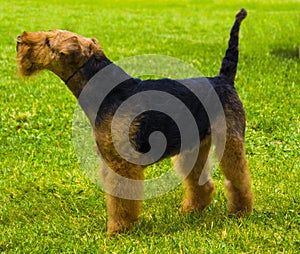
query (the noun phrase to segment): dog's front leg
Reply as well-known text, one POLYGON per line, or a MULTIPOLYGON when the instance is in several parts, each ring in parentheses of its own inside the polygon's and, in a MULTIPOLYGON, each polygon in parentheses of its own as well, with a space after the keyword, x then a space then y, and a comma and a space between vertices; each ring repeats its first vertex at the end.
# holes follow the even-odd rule
POLYGON ((142 207, 143 189, 143 180, 144 176, 142 166, 134 165, 124 161, 125 162, 112 163, 106 164, 101 167, 103 187, 106 192, 108 215, 107 233, 110 235, 128 231, 138 219, 140 211, 142 207))
POLYGON ((138 219, 139 214, 142 206, 142 201, 138 200, 131 200, 115 197, 109 194, 107 194, 107 204, 109 216, 109 218, 107 226, 107 235, 111 235, 128 231, 138 219))

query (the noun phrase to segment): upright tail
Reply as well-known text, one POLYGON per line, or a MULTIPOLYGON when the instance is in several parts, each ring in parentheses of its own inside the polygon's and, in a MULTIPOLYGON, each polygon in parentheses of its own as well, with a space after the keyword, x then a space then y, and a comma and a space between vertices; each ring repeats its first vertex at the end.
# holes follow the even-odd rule
POLYGON ((219 76, 226 76, 233 85, 236 74, 238 62, 239 53, 239 49, 238 45, 239 41, 239 33, 240 25, 243 19, 247 16, 247 11, 243 8, 236 14, 236 18, 231 30, 230 34, 230 38, 228 44, 228 48, 226 51, 225 57, 223 58, 219 76))

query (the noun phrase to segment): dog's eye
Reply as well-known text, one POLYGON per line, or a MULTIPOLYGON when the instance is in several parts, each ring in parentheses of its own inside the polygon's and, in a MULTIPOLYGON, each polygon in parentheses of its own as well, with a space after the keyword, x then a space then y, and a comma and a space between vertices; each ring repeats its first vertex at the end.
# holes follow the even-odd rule
POLYGON ((48 37, 45 42, 46 45, 50 48, 51 47, 50 44, 48 37))

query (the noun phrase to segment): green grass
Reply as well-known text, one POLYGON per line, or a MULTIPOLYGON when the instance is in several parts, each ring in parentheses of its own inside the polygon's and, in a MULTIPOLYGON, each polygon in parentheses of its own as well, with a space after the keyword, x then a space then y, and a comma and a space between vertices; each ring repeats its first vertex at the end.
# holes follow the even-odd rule
MULTIPOLYGON (((94 1, 65 0, 44 2, 40 1, 6 1, 0 0, 0 87, 1 95, 0 116, 1 120, 0 151, 0 253, 230 253, 297 253, 300 247, 300 206, 299 182, 300 176, 299 157, 300 123, 299 119, 300 105, 299 47, 300 1, 275 1, 269 0, 243 1, 243 5, 238 1, 133 1, 94 1), (61 81, 51 73, 45 72, 25 82, 17 77, 17 69, 15 61, 15 38, 23 31, 47 30, 57 28, 70 30, 99 40, 109 58, 115 61, 142 54, 155 54, 172 56, 191 64, 205 75, 214 75, 218 73, 235 12, 242 6, 250 12, 241 29, 241 51, 236 86, 247 113, 246 151, 251 171, 255 196, 255 207, 252 215, 242 219, 228 218, 222 176, 218 169, 213 173, 217 189, 213 204, 202 213, 182 217, 178 211, 183 193, 181 186, 162 197, 145 201, 140 221, 132 233, 111 239, 105 236, 107 217, 104 193, 83 174, 72 145, 72 121, 76 101, 61 81)), ((159 164, 160 169, 165 169, 169 162, 159 164)))

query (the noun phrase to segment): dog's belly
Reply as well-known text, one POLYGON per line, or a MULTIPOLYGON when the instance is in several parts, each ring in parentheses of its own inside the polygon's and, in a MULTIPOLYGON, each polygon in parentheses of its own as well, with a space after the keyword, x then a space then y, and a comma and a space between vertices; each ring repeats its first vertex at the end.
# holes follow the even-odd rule
MULTIPOLYGON (((132 141, 136 150, 137 151, 144 154, 150 151, 151 147, 149 140, 151 140, 150 135, 156 132, 161 132, 164 137, 158 138, 151 141, 155 142, 154 147, 161 144, 166 146, 164 153, 161 156, 159 160, 178 154, 182 150, 187 150, 192 149, 196 146, 199 146, 200 142, 206 136, 210 134, 210 127, 208 119, 204 111, 194 115, 195 119, 194 125, 193 123, 186 123, 181 130, 177 123, 169 116, 163 113, 156 111, 150 111, 142 114, 142 118, 140 121, 139 127, 134 138, 132 141)), ((178 112, 179 116, 184 113, 178 112)))

